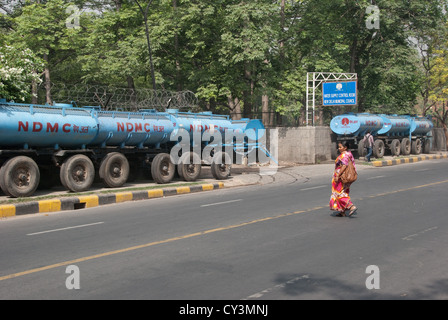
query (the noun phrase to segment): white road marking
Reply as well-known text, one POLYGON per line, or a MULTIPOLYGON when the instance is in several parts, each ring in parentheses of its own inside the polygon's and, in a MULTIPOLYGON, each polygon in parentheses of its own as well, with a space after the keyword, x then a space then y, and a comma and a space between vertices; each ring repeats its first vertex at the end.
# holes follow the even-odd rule
POLYGON ((371 180, 383 178, 386 176, 377 176, 373 177, 367 178, 367 180, 371 180))
POLYGON ((201 207, 206 207, 219 205, 231 203, 242 201, 244 200, 242 199, 235 199, 237 200, 232 200, 221 202, 214 203, 201 205, 201 207))
POLYGON ((308 275, 304 275, 292 279, 283 283, 279 284, 275 286, 261 291, 257 293, 251 295, 244 299, 242 300, 256 299, 260 298, 264 295, 268 293, 272 292, 275 290, 281 289, 287 286, 295 283, 301 280, 308 279, 309 279, 309 276, 308 275))
POLYGON ((55 232, 67 230, 78 228, 86 227, 96 225, 102 224, 105 222, 96 222, 98 223, 94 223, 88 224, 75 226, 63 228, 50 230, 33 233, 27 234, 27 236, 37 235, 42 234, 55 232))
POLYGON ((312 187, 308 188, 300 189, 300 191, 304 191, 318 189, 328 187, 327 185, 322 185, 320 186, 312 187))
POLYGON ((401 239, 404 240, 411 241, 412 239, 421 235, 428 232, 433 231, 438 229, 437 225, 436 227, 429 228, 415 234, 410 235, 403 238, 401 239))

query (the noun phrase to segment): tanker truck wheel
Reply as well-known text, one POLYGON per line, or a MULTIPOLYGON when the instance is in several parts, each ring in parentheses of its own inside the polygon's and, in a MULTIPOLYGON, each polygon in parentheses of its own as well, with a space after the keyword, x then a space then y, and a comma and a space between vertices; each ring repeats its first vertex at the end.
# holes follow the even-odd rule
POLYGON ((358 144, 358 157, 365 157, 366 155, 364 142, 361 139, 358 144))
POLYGON ((199 176, 201 172, 201 160, 199 156, 195 153, 191 152, 185 152, 179 160, 179 163, 177 167, 179 176, 186 181, 196 181, 199 176))
POLYGON ((211 172, 214 178, 218 180, 222 180, 226 179, 230 176, 231 170, 231 159, 230 157, 227 153, 219 152, 213 158, 211 166, 211 172))
POLYGON ((411 141, 407 138, 403 138, 403 139, 401 143, 401 154, 405 155, 409 155, 411 151, 411 141))
POLYGON ((40 177, 39 168, 33 159, 25 156, 17 156, 6 161, 1 168, 0 173, 0 184, 1 188, 6 195, 14 197, 27 197, 33 194, 39 185, 40 177))
POLYGON ((394 139, 391 144, 390 147, 392 155, 393 156, 399 156, 401 151, 401 145, 399 140, 398 139, 394 139))
POLYGON ((122 154, 118 152, 113 152, 106 155, 102 161, 100 165, 99 171, 99 175, 106 187, 115 188, 120 187, 126 183, 128 179, 130 171, 129 163, 126 157, 122 154))
POLYGON ((83 155, 75 155, 65 160, 61 167, 60 174, 61 183, 68 189, 73 192, 80 192, 88 190, 92 184, 94 179, 95 173, 94 166, 92 162, 87 156, 83 155))
POLYGON ((412 141, 412 146, 411 148, 412 154, 421 154, 422 150, 422 143, 420 139, 415 139, 417 140, 412 141))
POLYGON ((174 176, 175 172, 175 165, 171 161, 170 155, 166 153, 160 153, 155 156, 152 162, 151 167, 151 174, 153 178, 156 183, 163 184, 171 182, 174 176))
POLYGON ((384 156, 385 150, 385 145, 383 141, 381 140, 377 140, 374 142, 373 153, 376 158, 381 158, 384 156))
POLYGON ((423 152, 426 154, 430 154, 431 152, 431 142, 428 138, 423 144, 423 152))

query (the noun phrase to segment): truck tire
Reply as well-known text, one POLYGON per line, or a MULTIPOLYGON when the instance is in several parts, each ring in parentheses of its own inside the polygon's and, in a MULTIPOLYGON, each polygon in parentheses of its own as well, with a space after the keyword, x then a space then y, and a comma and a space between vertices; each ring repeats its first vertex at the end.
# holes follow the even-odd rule
POLYGON ((358 143, 358 157, 365 157, 366 155, 366 150, 365 145, 363 141, 364 140, 360 140, 358 143))
POLYGON ((423 145, 423 152, 426 154, 430 154, 431 152, 431 141, 428 139, 426 139, 423 145))
POLYGON ((171 182, 174 176, 175 172, 175 165, 171 162, 171 158, 169 154, 165 153, 160 153, 155 156, 152 162, 151 167, 151 174, 155 182, 159 184, 163 184, 171 182))
POLYGON ((102 161, 100 165, 99 171, 99 175, 103 182, 106 187, 115 188, 123 186, 127 181, 129 177, 130 169, 129 163, 126 157, 122 154, 118 152, 113 152, 106 155, 102 161))
POLYGON ((25 156, 17 156, 6 161, 1 168, 0 173, 0 184, 1 188, 6 195, 17 198, 22 197, 27 197, 33 194, 39 185, 40 177, 40 172, 38 167, 34 160, 25 156))
POLYGON ((199 176, 201 172, 201 167, 202 169, 200 157, 196 153, 190 152, 185 152, 181 157, 178 164, 177 169, 179 177, 186 181, 196 181, 199 176))
POLYGON ((417 140, 412 141, 412 145, 411 150, 412 154, 417 154, 415 155, 421 154, 422 150, 422 141, 419 139, 415 139, 417 140))
POLYGON ((95 171, 94 166, 92 162, 87 156, 83 155, 75 155, 65 160, 61 167, 60 174, 60 180, 64 187, 73 192, 80 192, 88 190, 91 186, 94 180, 95 175, 95 171))
POLYGON ((404 155, 409 155, 411 151, 411 143, 409 139, 407 138, 403 138, 401 144, 401 154, 404 155))
POLYGON ((381 140, 376 140, 374 143, 373 151, 374 157, 379 158, 380 158, 384 157, 385 149, 385 145, 383 141, 381 140))
POLYGON ((230 176, 231 172, 231 160, 230 156, 226 153, 222 152, 220 152, 214 155, 211 166, 211 172, 214 178, 218 180, 222 180, 226 179, 230 176))
POLYGON ((391 143, 390 148, 392 156, 399 156, 401 151, 401 144, 399 140, 398 139, 394 139, 391 143))

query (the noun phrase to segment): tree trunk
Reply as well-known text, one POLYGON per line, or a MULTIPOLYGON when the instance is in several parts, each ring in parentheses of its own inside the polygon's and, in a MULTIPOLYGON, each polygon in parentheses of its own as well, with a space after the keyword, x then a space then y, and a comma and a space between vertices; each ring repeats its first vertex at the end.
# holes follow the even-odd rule
MULTIPOLYGON (((181 66, 179 58, 179 44, 178 33, 176 32, 174 36, 174 51, 175 57, 176 77, 176 81, 177 91, 179 91, 179 92, 183 90, 183 84, 181 78, 181 66)), ((177 8, 177 0, 173 0, 173 9, 176 14, 177 8)))
POLYGON ((263 96, 262 94, 262 123, 266 126, 271 126, 269 108, 269 99, 268 95, 264 94, 263 96))
POLYGON ((128 92, 129 96, 130 94, 131 108, 135 108, 137 111, 137 92, 136 92, 134 80, 132 76, 127 76, 128 92))
POLYGON ((446 139, 446 150, 448 150, 448 128, 446 123, 444 123, 442 124, 446 139))
POLYGON ((247 80, 246 89, 244 89, 243 94, 243 100, 244 104, 243 115, 244 118, 248 118, 252 112, 253 110, 253 100, 254 86, 254 82, 252 78, 252 73, 250 69, 249 63, 246 63, 245 70, 245 79, 247 80))
POLYGON ((122 0, 115 0, 116 10, 118 12, 119 12, 122 6, 122 0))
POLYGON ((240 120, 241 118, 241 108, 240 103, 238 98, 233 98, 230 94, 227 98, 230 111, 231 119, 234 120, 240 120))
POLYGON ((33 80, 31 85, 32 89, 32 103, 34 104, 38 104, 38 86, 36 80, 33 80))
POLYGON ((143 8, 138 1, 139 0, 134 0, 137 4, 143 16, 145 27, 145 31, 148 49, 150 68, 150 72, 152 80, 152 84, 153 90, 156 90, 156 84, 154 67, 152 55, 152 51, 150 41, 149 32, 148 19, 148 15, 149 9, 153 1, 154 0, 150 0, 145 9, 143 9, 143 8))
MULTIPOLYGON (((282 34, 284 32, 285 24, 285 0, 281 0, 280 9, 281 7, 280 14, 280 24, 282 34)), ((283 35, 281 35, 281 40, 279 46, 280 47, 279 51, 280 61, 282 65, 284 61, 284 46, 283 35)))
POLYGON ((50 75, 49 62, 48 55, 46 54, 44 54, 43 58, 45 62, 45 67, 44 71, 45 79, 46 101, 46 103, 50 105, 52 104, 51 89, 51 82, 50 75))

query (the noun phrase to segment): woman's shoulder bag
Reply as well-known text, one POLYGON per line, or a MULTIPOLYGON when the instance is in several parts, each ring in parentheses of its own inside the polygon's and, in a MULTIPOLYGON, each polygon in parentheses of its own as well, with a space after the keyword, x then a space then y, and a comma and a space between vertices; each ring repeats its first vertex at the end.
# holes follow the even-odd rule
POLYGON ((349 163, 343 173, 341 174, 340 179, 344 184, 352 183, 356 181, 358 176, 358 175, 351 159, 350 158, 349 163))

